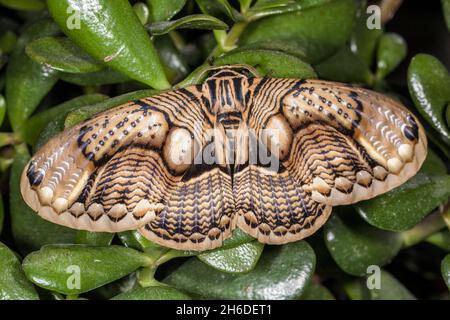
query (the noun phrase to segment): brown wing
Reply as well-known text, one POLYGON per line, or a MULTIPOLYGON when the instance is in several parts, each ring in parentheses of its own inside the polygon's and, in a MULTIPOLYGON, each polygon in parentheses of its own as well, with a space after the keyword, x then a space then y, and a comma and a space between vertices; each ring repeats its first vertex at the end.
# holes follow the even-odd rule
POLYGON ((239 215, 238 226, 263 241, 270 243, 281 243, 300 239, 312 233, 325 222, 330 212, 330 206, 348 204, 374 197, 403 183, 417 172, 426 156, 427 144, 423 129, 415 117, 405 108, 395 101, 377 93, 337 83, 314 80, 260 79, 253 82, 253 97, 248 110, 248 125, 259 139, 279 162, 278 168, 267 170, 257 163, 243 166, 235 173, 235 190, 237 194, 239 215), (300 200, 301 206, 293 205, 300 200), (291 213, 291 207, 297 209, 291 213))
POLYGON ((222 240, 230 234, 232 209, 234 205, 230 200, 231 178, 214 167, 204 168, 203 174, 192 174, 195 166, 193 160, 196 155, 208 142, 209 137, 204 134, 211 128, 210 115, 203 108, 197 87, 190 87, 128 103, 101 114, 56 136, 35 154, 24 171, 21 182, 22 194, 26 202, 45 219, 77 229, 112 232, 141 228, 144 234, 157 242, 171 247, 198 250, 219 246, 222 240), (191 205, 190 199, 200 194, 205 202, 200 205, 191 205), (212 184, 215 190, 209 189, 212 184))

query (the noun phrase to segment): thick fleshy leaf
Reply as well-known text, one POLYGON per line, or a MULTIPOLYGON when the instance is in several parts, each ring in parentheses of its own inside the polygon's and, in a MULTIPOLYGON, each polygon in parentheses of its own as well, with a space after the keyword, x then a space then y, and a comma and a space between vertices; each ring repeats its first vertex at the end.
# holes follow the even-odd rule
POLYGON ((23 201, 20 190, 20 180, 23 169, 29 160, 29 156, 25 151, 16 153, 11 170, 10 183, 10 213, 12 229, 12 234, 19 251, 24 254, 37 249, 46 244, 61 243, 74 243, 75 239, 76 231, 50 222, 45 220, 40 217, 23 201))
POLYGON ((363 7, 361 10, 360 14, 355 23, 354 30, 351 39, 351 43, 350 47, 353 52, 360 57, 360 58, 369 69, 373 65, 374 59, 375 49, 379 38, 383 33, 383 28, 377 28, 369 29, 367 26, 367 22, 370 15, 365 12, 367 8, 363 7))
POLYGON ((114 233, 98 232, 92 232, 81 230, 80 229, 77 233, 75 242, 78 244, 81 244, 97 246, 106 246, 110 245, 113 239, 115 234, 114 233))
POLYGON ((84 87, 85 86, 98 86, 112 84, 123 83, 128 82, 133 80, 123 74, 108 68, 102 70, 97 72, 85 73, 62 73, 60 76, 61 80, 84 87))
POLYGON ((444 117, 445 109, 450 101, 450 75, 445 66, 439 60, 432 56, 427 54, 418 54, 412 60, 408 69, 408 85, 410 94, 415 105, 422 116, 448 141, 450 141, 450 130, 444 117))
POLYGON ((407 45, 404 39, 399 35, 395 33, 384 33, 379 40, 377 52, 377 71, 376 73, 378 78, 383 78, 396 68, 400 63, 406 56, 407 52, 407 45))
POLYGON ((446 165, 442 159, 431 149, 429 148, 428 150, 426 159, 423 164, 420 170, 425 173, 429 174, 438 175, 444 175, 447 173, 447 169, 446 165))
POLYGON ((170 19, 176 14, 185 6, 186 0, 173 0, 169 1, 165 0, 146 0, 150 10, 151 21, 165 21, 170 19))
POLYGON ((348 209, 340 215, 334 213, 325 225, 324 233, 326 245, 331 255, 340 268, 347 273, 358 276, 365 275, 369 266, 374 265, 382 266, 388 263, 398 252, 402 245, 402 240, 400 234, 377 229, 367 224, 357 216, 355 212, 348 209))
POLYGON ((115 296, 112 300, 190 300, 191 298, 187 295, 173 288, 164 286, 154 286, 152 287, 140 288, 127 292, 115 296))
POLYGON ((370 83, 372 80, 372 75, 370 69, 360 57, 354 53, 346 46, 344 46, 332 56, 314 67, 321 79, 343 82, 353 82, 370 83))
POLYGON ((379 288, 374 288, 369 290, 370 298, 372 300, 414 300, 416 299, 409 290, 405 287, 394 277, 389 273, 387 271, 381 270, 380 277, 380 284, 379 288))
POLYGON ((233 248, 206 253, 198 255, 197 258, 206 264, 220 271, 230 273, 241 273, 250 271, 254 269, 260 257, 264 247, 264 245, 257 241, 251 241, 253 242, 246 243, 233 248))
POLYGON ((389 192, 372 199, 358 203, 355 206, 360 215, 369 223, 381 229, 396 231, 402 231, 410 229, 419 222, 429 213, 434 209, 447 200, 450 195, 450 175, 445 175, 437 176, 424 173, 419 173, 402 185, 389 192))
POLYGON ((194 29, 217 30, 224 30, 228 29, 228 25, 222 21, 212 16, 200 14, 185 16, 177 20, 169 21, 160 21, 151 23, 146 25, 146 29, 153 35, 160 35, 165 34, 177 29, 194 29))
POLYGON ((318 284, 310 284, 305 293, 300 298, 300 300, 335 300, 335 298, 327 288, 322 285, 318 284))
POLYGON ((6 101, 3 95, 0 94, 0 127, 2 124, 5 116, 6 110, 6 101))
POLYGON ((21 264, 14 252, 11 251, 7 246, 0 242, 0 300, 38 300, 39 297, 33 285, 28 280, 23 272, 21 264))
POLYGON ((58 80, 58 71, 46 66, 31 60, 25 52, 25 48, 28 43, 34 40, 42 37, 55 35, 59 33, 58 28, 51 20, 40 20, 31 25, 22 33, 14 50, 11 56, 7 67, 6 88, 6 98, 9 120, 14 131, 20 133, 26 120, 34 111, 43 98, 51 89, 58 80))
POLYGON ((161 59, 166 74, 168 78, 171 83, 175 83, 183 79, 187 75, 189 71, 189 67, 185 59, 177 49, 173 43, 169 35, 163 35, 165 36, 156 37, 154 40, 155 46, 161 59))
POLYGON ((1 195, 0 196, 0 235, 3 229, 4 219, 4 210, 3 199, 1 195))
POLYGON ((442 4, 442 8, 443 14, 447 25, 447 29, 449 30, 450 33, 450 0, 441 0, 442 4))
POLYGON ((150 15, 150 10, 148 6, 144 3, 142 2, 138 2, 133 5, 133 9, 135 13, 138 17, 140 22, 144 25, 149 21, 150 15))
POLYGON ((240 42, 241 45, 246 45, 251 43, 260 45, 260 47, 269 46, 272 41, 282 41, 287 43, 291 43, 303 49, 307 62, 315 64, 323 60, 335 52, 346 43, 350 37, 355 16, 355 5, 353 0, 343 0, 341 1, 335 1, 303 11, 271 16, 257 21, 250 24, 241 37, 240 42))
POLYGON ((89 291, 93 289, 123 277, 139 268, 150 264, 151 260, 143 254, 135 250, 121 246, 111 246, 105 247, 78 245, 53 245, 51 246, 45 246, 39 250, 28 255, 23 262, 23 268, 27 277, 38 286, 54 291, 65 294, 77 294, 89 291))
POLYGON ((85 52, 69 39, 64 37, 44 37, 33 41, 27 45, 26 52, 30 58, 39 63, 47 65, 56 70, 68 73, 80 73, 95 72, 104 69, 106 66, 98 62, 85 52))
POLYGON ((69 113, 66 118, 64 124, 65 128, 69 128, 82 121, 87 119, 92 116, 98 113, 106 110, 120 105, 127 102, 142 98, 147 97, 154 95, 159 92, 155 90, 148 89, 132 92, 127 93, 92 105, 79 108, 69 113))
POLYGON ((240 13, 235 10, 230 4, 228 0, 195 0, 203 13, 213 16, 222 18, 222 16, 227 17, 235 21, 242 19, 240 13))
POLYGON ((166 89, 170 87, 165 75, 157 53, 149 37, 132 8, 128 0, 117 0, 113 1, 103 0, 48 0, 47 5, 50 13, 67 36, 94 58, 131 78, 149 85, 157 89, 166 89))
POLYGON ((443 260, 441 266, 441 270, 443 278, 446 284, 450 291, 450 254, 448 254, 443 260))
POLYGON ((426 241, 439 247, 442 249, 450 252, 450 233, 449 229, 444 231, 440 232, 434 234, 426 239, 426 241))
POLYGON ((57 122, 54 127, 59 127, 62 131, 64 128, 64 120, 68 113, 81 107, 89 105, 95 104, 108 98, 107 96, 100 94, 91 94, 77 97, 52 108, 48 109, 33 116, 29 119, 27 121, 23 131, 23 138, 28 144, 34 145, 46 125, 50 122, 57 122))
POLYGON ((15 46, 17 42, 17 37, 15 33, 9 30, 5 30, 0 36, 0 49, 2 53, 9 53, 13 51, 15 46))
POLYGON ((0 0, 0 6, 4 6, 15 10, 36 11, 41 10, 45 8, 45 2, 42 0, 0 0))
POLYGON ((276 1, 270 0, 258 0, 248 11, 246 15, 250 20, 254 20, 258 19, 272 15, 276 15, 286 13, 307 9, 316 6, 322 5, 332 0, 280 0, 276 1))
POLYGON ((261 49, 248 50, 246 49, 236 49, 218 58, 213 62, 217 65, 238 64, 246 64, 254 66, 263 74, 272 77, 311 79, 317 78, 317 76, 313 69, 309 64, 294 56, 283 52, 273 50, 261 49))
POLYGON ((184 291, 214 299, 292 299, 304 293, 311 279, 315 265, 315 257, 314 252, 306 242, 301 241, 280 246, 267 247, 255 269, 245 274, 230 274, 217 271, 194 258, 190 259, 163 280, 172 286, 184 291))

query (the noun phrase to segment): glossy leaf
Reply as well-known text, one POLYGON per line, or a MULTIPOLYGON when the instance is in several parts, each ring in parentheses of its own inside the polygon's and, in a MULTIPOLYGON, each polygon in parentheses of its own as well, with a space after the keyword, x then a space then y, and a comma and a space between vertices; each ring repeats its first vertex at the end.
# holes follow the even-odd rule
POLYGON ((32 41, 26 48, 26 52, 30 58, 39 63, 47 65, 56 70, 68 73, 80 73, 95 72, 106 68, 103 64, 99 63, 70 40, 70 39, 63 37, 45 37, 32 41))
POLYGON ((56 35, 59 31, 58 27, 50 20, 39 20, 24 31, 19 39, 15 49, 10 58, 7 69, 6 96, 8 114, 10 122, 14 131, 20 133, 26 120, 34 111, 42 99, 52 88, 58 79, 58 72, 55 70, 31 60, 25 52, 25 48, 28 43, 34 40, 42 37, 56 35))
POLYGON ((149 85, 157 89, 166 89, 170 87, 155 49, 147 33, 127 0, 116 0, 112 2, 105 0, 47 0, 47 6, 54 19, 67 35, 80 47, 97 60, 126 75, 131 78, 149 85))
POLYGON ((81 86, 98 86, 112 84, 123 83, 128 82, 133 80, 123 74, 108 68, 102 70, 97 72, 85 73, 64 73, 60 75, 61 80, 74 84, 81 86))
POLYGON ((138 17, 140 22, 144 25, 149 21, 150 15, 150 10, 148 6, 144 3, 142 2, 138 2, 133 5, 133 9, 135 13, 138 17))
POLYGON ((450 254, 448 254, 442 261, 441 268, 442 276, 446 284, 450 291, 450 254))
POLYGON ((335 298, 327 288, 322 285, 318 284, 310 284, 305 293, 305 294, 300 297, 300 300, 335 300, 335 298))
POLYGON ((163 281, 181 290, 201 296, 206 296, 213 299, 292 299, 299 296, 303 293, 310 282, 315 265, 315 255, 310 246, 305 241, 300 241, 281 246, 267 247, 255 269, 245 274, 228 274, 217 271, 194 258, 190 259, 168 276, 163 281))
POLYGON ((165 34, 177 29, 195 29, 218 30, 224 30, 228 29, 228 25, 213 16, 198 14, 183 17, 177 20, 169 21, 161 21, 152 23, 146 25, 146 29, 153 35, 160 35, 165 34))
POLYGON ((226 54, 216 59, 214 62, 217 65, 237 64, 241 63, 256 66, 259 71, 263 74, 272 77, 296 78, 305 79, 318 78, 312 67, 307 63, 296 57, 289 54, 274 50, 260 49, 249 50, 241 49, 237 49, 226 54))
POLYGON ((196 257, 206 264, 220 271, 230 273, 241 273, 250 271, 254 269, 259 259, 265 245, 257 241, 251 241, 253 242, 246 243, 233 248, 222 250, 218 250, 213 252, 200 254, 196 257))
POLYGON ((308 9, 312 7, 319 6, 331 1, 332 0, 280 0, 276 1, 270 0, 258 0, 251 8, 247 13, 247 17, 251 20, 255 20, 272 15, 276 15, 286 13, 302 10, 308 9))
POLYGON ((127 93, 92 105, 79 108, 73 111, 66 116, 64 127, 68 128, 98 113, 103 111, 120 105, 133 100, 151 96, 159 92, 155 90, 147 89, 148 90, 143 90, 132 92, 127 93))
POLYGON ((41 10, 45 8, 45 2, 42 0, 0 0, 0 5, 9 8, 16 10, 35 11, 41 10))
POLYGON ((93 289, 123 277, 141 267, 150 264, 151 260, 141 253, 132 249, 119 246, 113 246, 103 247, 79 245, 54 245, 52 246, 45 246, 39 250, 28 255, 23 262, 23 268, 27 277, 38 286, 54 291, 65 294, 77 294, 89 291, 93 289))
POLYGON ((0 300, 38 300, 39 297, 34 287, 25 276, 20 262, 14 252, 11 251, 7 246, 0 242, 0 300))
POLYGON ((20 179, 22 172, 30 157, 26 152, 18 152, 15 157, 11 170, 10 183, 10 214, 12 230, 12 234, 16 245, 21 253, 26 253, 38 249, 45 244, 62 243, 74 243, 76 231, 50 222, 45 220, 40 217, 23 201, 20 190, 20 179))
POLYGON ((177 49, 173 43, 169 35, 165 35, 163 36, 157 37, 154 41, 160 57, 166 74, 168 78, 171 83, 175 83, 179 81, 185 77, 189 72, 189 67, 185 59, 177 49))
POLYGON ((130 230, 132 231, 126 231, 118 233, 118 236, 122 243, 127 247, 143 251, 145 249, 153 245, 153 243, 149 240, 142 236, 139 232, 135 230, 130 230))
POLYGON ((441 0, 442 5, 442 9, 443 13, 446 23, 448 31, 450 32, 450 0, 441 0))
POLYGON ((23 138, 28 144, 34 145, 45 126, 50 122, 57 122, 54 126, 59 126, 60 130, 64 130, 64 120, 68 113, 74 110, 103 101, 109 97, 101 94, 92 94, 90 95, 85 95, 74 98, 59 105, 46 110, 35 115, 28 119, 24 128, 23 138))
POLYGON ((440 232, 434 234, 426 239, 426 241, 441 248, 442 249, 450 252, 450 233, 449 229, 444 231, 440 232))
POLYGON ((369 266, 374 265, 382 266, 388 263, 398 252, 402 245, 402 240, 399 234, 381 230, 372 227, 357 217, 353 211, 349 211, 339 215, 335 213, 330 218, 326 224, 324 229, 325 243, 332 257, 342 270, 352 275, 361 276, 365 275, 369 266))
POLYGON ((127 292, 115 296, 112 300, 190 300, 191 298, 187 295, 173 288, 168 287, 164 286, 154 286, 152 287, 140 288, 127 292))
POLYGON ((165 0, 146 0, 150 10, 151 21, 164 21, 169 20, 183 8, 187 0, 173 0, 169 1, 165 0))
POLYGON ((408 85, 410 94, 415 105, 422 116, 445 138, 450 142, 450 130, 444 118, 445 109, 450 101, 450 76, 444 65, 438 60, 432 56, 427 54, 418 54, 412 60, 408 69, 408 85))
POLYGON ((353 0, 344 0, 340 1, 335 1, 303 11, 271 16, 251 23, 241 36, 240 45, 258 44, 262 47, 269 45, 273 41, 280 41, 293 44, 303 49, 307 62, 315 64, 323 60, 334 53, 347 42, 351 35, 355 14, 355 6, 353 0))
POLYGON ((429 213, 434 209, 447 200, 450 195, 450 175, 435 176, 424 173, 418 173, 418 174, 400 186, 389 192, 372 199, 355 204, 360 215, 369 223, 381 229, 396 231, 403 231, 411 228, 423 219, 429 213))
POLYGON ((377 52, 377 71, 376 73, 378 78, 383 78, 396 68, 406 56, 407 52, 407 45, 404 39, 400 35, 393 33, 384 33, 379 40, 377 52))
POLYGON ((322 80, 324 79, 341 82, 351 82, 370 83, 372 80, 372 75, 370 69, 360 57, 351 51, 348 47, 344 46, 333 55, 316 66, 315 69, 322 80))
POLYGON ((375 288, 369 290, 370 298, 372 300, 414 300, 416 299, 409 290, 405 287, 394 277, 389 273, 387 271, 381 270, 380 279, 380 285, 379 289, 375 288))
POLYGON ((225 16, 235 21, 241 20, 242 18, 239 12, 236 11, 230 4, 228 0, 195 0, 203 13, 207 14, 212 16, 219 17, 225 16))
POLYGON ((77 233, 75 241, 78 244, 82 244, 96 246, 106 246, 110 245, 114 237, 115 233, 99 232, 92 232, 81 230, 80 229, 77 233))
POLYGON ((444 175, 447 173, 447 169, 446 165, 442 159, 431 149, 429 147, 427 154, 427 156, 420 170, 425 173, 435 175, 444 175))

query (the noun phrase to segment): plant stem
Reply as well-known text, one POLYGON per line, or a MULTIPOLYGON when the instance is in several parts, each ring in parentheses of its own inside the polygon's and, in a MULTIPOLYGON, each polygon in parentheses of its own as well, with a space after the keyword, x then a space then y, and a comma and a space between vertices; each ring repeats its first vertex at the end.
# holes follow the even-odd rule
POLYGON ((245 29, 248 24, 249 23, 245 21, 241 21, 234 24, 230 31, 229 31, 224 38, 220 33, 215 33, 216 39, 219 39, 218 44, 214 49, 209 56, 207 60, 217 57, 226 52, 230 51, 235 48, 240 36, 245 29))
POLYGON ((138 281, 141 287, 161 286, 165 286, 165 284, 160 282, 154 278, 155 273, 157 268, 156 264, 155 266, 146 267, 141 269, 138 274, 138 281))
POLYGON ((438 209, 431 214, 413 228, 402 233, 404 247, 410 247, 424 240, 433 234, 437 232, 446 226, 446 219, 450 214, 450 202, 444 206, 438 209))

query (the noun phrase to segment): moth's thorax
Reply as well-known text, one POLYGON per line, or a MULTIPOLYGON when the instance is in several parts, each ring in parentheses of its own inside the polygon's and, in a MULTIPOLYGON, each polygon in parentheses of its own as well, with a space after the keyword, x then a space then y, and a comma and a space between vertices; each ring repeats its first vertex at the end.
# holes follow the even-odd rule
POLYGON ((245 98, 248 88, 248 78, 241 74, 232 70, 222 70, 207 79, 203 85, 203 90, 210 112, 214 114, 219 118, 223 119, 227 118, 227 115, 235 116, 239 113, 244 111, 246 106, 245 102, 245 98))

